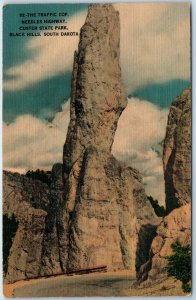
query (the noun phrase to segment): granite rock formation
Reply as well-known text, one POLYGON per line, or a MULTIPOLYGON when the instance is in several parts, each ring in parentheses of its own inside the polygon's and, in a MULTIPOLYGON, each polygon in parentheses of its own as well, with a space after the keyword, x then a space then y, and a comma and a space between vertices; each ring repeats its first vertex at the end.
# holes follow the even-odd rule
POLYGON ((38 276, 41 264, 43 235, 45 228, 45 218, 47 214, 47 207, 49 203, 49 189, 47 185, 37 180, 33 180, 24 176, 22 176, 16 173, 12 173, 4 171, 3 176, 3 191, 4 195, 3 200, 3 213, 8 215, 8 216, 13 214, 18 224, 18 228, 9 253, 7 275, 5 273, 7 282, 13 282, 20 279, 31 278, 38 276))
POLYGON ((144 264, 143 264, 138 273, 138 282, 146 281, 142 285, 150 285, 163 279, 167 277, 167 272, 166 274, 165 268, 167 264, 165 257, 172 254, 171 244, 178 241, 183 245, 191 244, 191 208, 190 204, 186 204, 179 208, 175 209, 167 216, 163 220, 157 229, 157 234, 153 241, 151 245, 149 256, 149 260, 144 264))
POLYGON ((163 159, 165 182, 166 201, 167 215, 158 227, 156 232, 156 236, 153 240, 150 248, 149 259, 146 263, 142 265, 137 275, 138 283, 144 282, 143 285, 151 284, 166 277, 165 267, 167 263, 167 261, 164 257, 171 254, 171 244, 178 241, 183 245, 191 243, 191 159, 191 88, 187 89, 173 101, 169 113, 163 152, 163 159))
POLYGON ((18 223, 18 227, 9 253, 8 262, 8 269, 5 275, 7 282, 12 282, 23 279, 39 277, 40 275, 57 274, 62 273, 61 262, 59 254, 63 240, 61 233, 63 218, 61 218, 63 197, 62 164, 58 163, 52 167, 51 182, 50 187, 46 184, 38 180, 34 180, 23 175, 4 171, 3 176, 3 190, 4 194, 3 201, 3 213, 9 216, 13 215, 18 223))
POLYGON ((166 205, 167 213, 178 207, 190 202, 191 188, 191 88, 184 90, 182 94, 175 99, 172 103, 169 114, 168 119, 165 141, 164 142, 163 160, 164 172, 165 183, 166 197, 166 205))
POLYGON ((141 259, 145 260, 140 245, 140 240, 144 243, 147 223, 151 230, 150 239, 154 236, 156 218, 145 194, 139 173, 135 170, 120 163, 111 155, 111 149, 118 120, 122 111, 126 107, 127 101, 123 90, 119 60, 120 27, 118 14, 110 4, 104 5, 99 4, 90 6, 85 24, 81 30, 80 41, 78 51, 75 55, 72 79, 71 110, 71 118, 66 141, 64 146, 63 165, 63 172, 65 188, 65 205, 64 214, 66 221, 65 236, 68 232, 66 247, 68 250, 63 267, 64 270, 73 270, 104 265, 109 269, 135 268, 136 252, 140 253, 140 258, 137 263, 137 267, 141 264, 141 259), (141 239, 137 239, 140 231, 141 239))
POLYGON ((61 228, 64 228, 63 222, 63 218, 61 216, 62 212, 63 198, 63 191, 62 164, 58 163, 53 165, 51 177, 50 191, 49 198, 49 204, 47 208, 47 215, 45 219, 45 228, 43 237, 42 250, 42 255, 40 267, 40 275, 57 274, 62 273, 60 252, 61 248, 61 244, 65 238, 61 234, 61 228))

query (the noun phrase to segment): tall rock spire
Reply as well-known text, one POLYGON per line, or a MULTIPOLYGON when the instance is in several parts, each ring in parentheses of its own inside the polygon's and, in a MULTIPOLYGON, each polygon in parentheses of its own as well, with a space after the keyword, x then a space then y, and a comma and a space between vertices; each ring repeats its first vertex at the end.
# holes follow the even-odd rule
POLYGON ((78 52, 75 53, 72 80, 71 107, 71 117, 63 155, 63 171, 65 191, 65 205, 63 213, 65 222, 64 232, 67 236, 66 251, 62 251, 63 270, 73 270, 104 265, 109 269, 134 269, 139 267, 145 260, 144 248, 150 243, 156 227, 150 225, 155 222, 155 216, 145 194, 139 173, 135 170, 120 163, 110 154, 118 120, 127 103, 121 80, 120 57, 120 32, 119 15, 111 4, 102 5, 97 4, 89 7, 88 14, 84 25, 81 30, 78 52))
POLYGON ((89 7, 88 14, 84 25, 81 30, 78 53, 75 53, 72 77, 71 110, 71 120, 66 141, 64 147, 64 167, 65 173, 69 172, 73 164, 90 145, 105 151, 110 151, 113 142, 118 120, 121 113, 126 106, 127 102, 121 81, 121 72, 119 60, 120 54, 120 32, 119 13, 115 10, 111 4, 102 5, 98 4, 89 7))

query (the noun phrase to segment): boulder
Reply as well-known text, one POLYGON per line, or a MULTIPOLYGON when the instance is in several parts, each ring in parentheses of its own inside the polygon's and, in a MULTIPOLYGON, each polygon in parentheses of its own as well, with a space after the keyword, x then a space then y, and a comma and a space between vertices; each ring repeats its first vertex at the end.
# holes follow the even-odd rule
POLYGON ((167 274, 165 268, 167 265, 167 261, 165 257, 173 253, 171 246, 172 243, 179 242, 183 245, 191 244, 191 204, 187 204, 179 208, 175 209, 167 216, 163 220, 160 224, 157 229, 156 236, 153 240, 150 248, 149 259, 140 269, 138 276, 137 275, 139 284, 144 281, 143 285, 150 285, 161 280, 166 278, 167 274))

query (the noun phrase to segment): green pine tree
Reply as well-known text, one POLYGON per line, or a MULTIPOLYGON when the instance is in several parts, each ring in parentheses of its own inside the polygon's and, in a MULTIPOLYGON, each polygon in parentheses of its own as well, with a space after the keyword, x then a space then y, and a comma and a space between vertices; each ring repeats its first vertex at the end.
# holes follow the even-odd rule
POLYGON ((191 277, 191 247, 190 245, 182 246, 178 241, 174 243, 171 246, 174 252, 172 255, 164 257, 168 260, 168 266, 167 264, 166 270, 169 276, 173 276, 174 277, 182 282, 182 288, 184 292, 189 293, 191 292, 191 283, 190 285, 191 277))

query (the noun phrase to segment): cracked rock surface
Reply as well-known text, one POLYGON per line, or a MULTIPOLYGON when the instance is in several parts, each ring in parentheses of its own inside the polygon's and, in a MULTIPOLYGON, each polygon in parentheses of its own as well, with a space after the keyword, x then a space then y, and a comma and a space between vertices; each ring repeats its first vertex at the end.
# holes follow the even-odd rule
MULTIPOLYGON (((144 188, 138 171, 119 162, 110 154, 118 120, 127 103, 121 79, 121 72, 119 60, 120 54, 120 31, 119 16, 111 4, 103 5, 98 4, 90 6, 85 23, 81 30, 80 40, 78 50, 75 54, 72 78, 71 111, 71 117, 63 155, 63 172, 65 188, 65 198, 64 218, 68 221, 65 229, 67 254, 63 266, 64 270, 72 270, 105 265, 109 269, 135 269, 137 251, 141 254, 140 240, 145 245, 145 236, 146 224, 153 227, 157 220, 145 194, 144 188), (142 231, 142 237, 138 238, 142 231)), ((138 267, 145 258, 140 254, 141 260, 137 260, 138 267)), ((151 230, 152 234, 148 238, 152 239, 155 230, 151 230)))
POLYGON ((14 173, 4 171, 3 176, 3 213, 8 215, 8 216, 13 214, 18 224, 18 228, 9 253, 8 264, 8 268, 6 276, 6 280, 9 282, 13 282, 17 280, 36 277, 39 273, 41 264, 42 248, 43 236, 45 228, 45 218, 47 214, 46 210, 49 203, 49 189, 47 185, 37 180, 33 180, 24 176, 14 173))
POLYGON ((172 254, 171 244, 177 241, 179 241, 181 245, 191 244, 191 208, 190 204, 186 204, 181 207, 176 209, 175 209, 169 214, 163 220, 160 224, 157 229, 156 236, 153 240, 150 249, 149 255, 149 259, 146 263, 142 265, 138 274, 138 282, 145 282, 142 284, 147 286, 156 283, 167 277, 167 272, 166 274, 165 268, 167 264, 165 257, 172 254))

